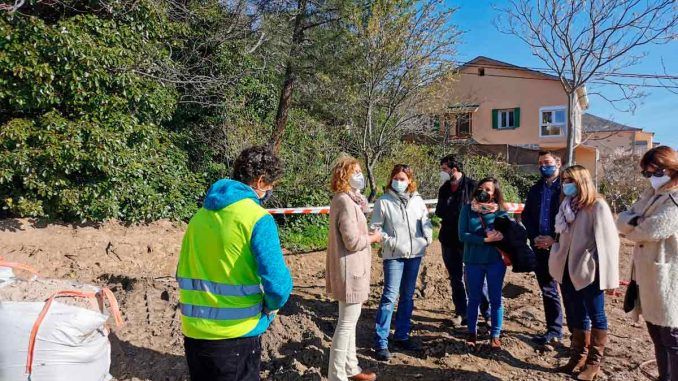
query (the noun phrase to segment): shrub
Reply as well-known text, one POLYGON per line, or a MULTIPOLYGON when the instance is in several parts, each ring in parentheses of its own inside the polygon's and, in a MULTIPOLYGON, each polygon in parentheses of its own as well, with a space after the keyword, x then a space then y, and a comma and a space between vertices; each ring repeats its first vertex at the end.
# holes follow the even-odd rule
POLYGON ((133 221, 167 218, 188 218, 205 188, 202 177, 188 171, 186 155, 175 144, 177 136, 162 129, 159 125, 170 118, 175 110, 177 95, 175 89, 154 79, 156 67, 147 63, 171 65, 162 39, 168 24, 162 15, 140 2, 135 10, 101 18, 94 14, 78 14, 71 17, 42 19, 21 14, 0 18, 0 122, 0 206, 6 216, 38 216, 66 220, 101 220, 112 218, 133 221))
POLYGON ((601 167, 603 170, 602 179, 600 183, 600 192, 605 195, 607 201, 610 205, 613 212, 618 213, 627 210, 639 197, 641 193, 649 187, 649 182, 641 176, 638 168, 640 160, 639 156, 626 154, 620 151, 613 154, 608 157, 601 160, 601 167))

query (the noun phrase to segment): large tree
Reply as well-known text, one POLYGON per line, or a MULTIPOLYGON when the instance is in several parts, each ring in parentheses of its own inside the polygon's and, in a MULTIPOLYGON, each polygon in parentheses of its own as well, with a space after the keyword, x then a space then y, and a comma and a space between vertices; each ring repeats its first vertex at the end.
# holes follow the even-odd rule
POLYGON ((576 132, 576 103, 586 85, 615 86, 616 92, 608 87, 606 94, 597 93, 614 104, 623 103, 633 109, 638 98, 643 96, 638 85, 638 79, 625 73, 626 69, 638 63, 643 57, 642 47, 657 43, 664 43, 676 38, 676 27, 678 23, 678 14, 675 0, 511 0, 498 19, 497 26, 502 31, 516 36, 529 45, 533 53, 559 77, 563 88, 568 97, 567 160, 569 166, 575 162, 576 132))
POLYGON ((338 34, 326 30, 337 27, 350 1, 342 0, 280 0, 276 1, 262 1, 265 13, 278 15, 277 20, 289 20, 289 25, 278 24, 280 31, 289 33, 283 44, 284 66, 276 114, 269 143, 278 152, 286 129, 295 90, 301 80, 309 80, 316 70, 316 66, 320 63, 326 47, 330 47, 333 42, 331 37, 338 34))
POLYGON ((375 0, 367 7, 354 7, 346 28, 353 33, 348 42, 353 48, 350 58, 352 65, 337 80, 344 91, 341 95, 346 134, 345 145, 346 149, 363 160, 370 188, 370 199, 374 199, 377 190, 374 170, 379 161, 394 145, 405 137, 429 133, 428 119, 447 103, 444 83, 453 71, 454 49, 459 33, 450 20, 456 9, 447 7, 443 0, 375 0))

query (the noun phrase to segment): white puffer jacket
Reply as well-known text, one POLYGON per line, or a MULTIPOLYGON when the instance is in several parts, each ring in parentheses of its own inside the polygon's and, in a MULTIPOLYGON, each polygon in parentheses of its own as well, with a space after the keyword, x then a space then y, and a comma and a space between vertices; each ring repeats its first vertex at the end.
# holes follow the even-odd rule
POLYGON ((671 189, 661 189, 657 192, 651 189, 644 193, 631 209, 620 214, 617 223, 619 231, 629 239, 636 243, 633 254, 634 278, 637 282, 639 291, 639 303, 633 312, 635 318, 642 314, 645 320, 655 325, 666 327, 678 328, 678 269, 678 186, 671 189), (636 217, 642 218, 641 222, 634 226, 629 223, 636 217))
POLYGON ((431 244, 433 231, 431 222, 428 216, 428 210, 421 196, 415 191, 406 204, 393 190, 389 190, 376 201, 371 219, 371 229, 381 228, 383 238, 381 255, 385 259, 414 258, 424 256, 427 246, 431 244))

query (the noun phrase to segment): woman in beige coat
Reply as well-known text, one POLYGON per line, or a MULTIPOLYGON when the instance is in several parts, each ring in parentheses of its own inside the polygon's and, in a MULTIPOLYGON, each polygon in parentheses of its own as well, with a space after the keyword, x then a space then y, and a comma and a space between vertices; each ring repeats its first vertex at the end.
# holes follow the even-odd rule
POLYGON ((606 315, 604 290, 617 288, 619 284, 619 238, 609 206, 597 192, 589 172, 582 166, 576 165, 565 169, 561 176, 564 198, 556 218, 555 230, 559 237, 558 242, 553 245, 549 259, 549 270, 553 278, 560 283, 569 327, 573 330, 572 334, 571 357, 568 363, 558 370, 566 372, 579 372, 577 379, 589 381, 595 379, 598 373, 608 339, 607 334, 608 324, 606 315), (590 335, 587 331, 589 320, 591 327, 590 335))
POLYGON ((620 214, 617 224, 620 232, 636 243, 634 248, 632 278, 637 282, 639 299, 635 301, 634 316, 637 320, 642 313, 654 345, 660 381, 678 381, 678 153, 670 147, 662 146, 648 151, 642 159, 640 164, 643 175, 649 179, 652 187, 646 191, 630 210, 620 214))
POLYGON ((361 193, 365 183, 358 161, 352 158, 343 158, 335 166, 332 172, 331 190, 335 193, 330 206, 330 215, 329 238, 326 262, 326 286, 328 295, 339 302, 339 315, 330 351, 328 377, 329 381, 376 381, 376 375, 371 372, 363 372, 359 366, 356 354, 356 326, 361 313, 362 304, 368 299, 369 294, 371 262, 371 243, 381 242, 381 234, 377 233, 369 234, 364 213, 367 209, 367 201, 361 193))

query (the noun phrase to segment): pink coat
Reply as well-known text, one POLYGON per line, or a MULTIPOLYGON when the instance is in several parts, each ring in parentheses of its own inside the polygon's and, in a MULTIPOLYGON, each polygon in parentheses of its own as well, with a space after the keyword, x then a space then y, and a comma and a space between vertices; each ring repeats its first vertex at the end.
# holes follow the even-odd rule
POLYGON ((326 287, 328 295, 335 300, 347 303, 363 303, 368 299, 370 288, 371 256, 371 246, 369 242, 367 222, 360 206, 354 202, 352 198, 345 193, 337 193, 332 200, 330 208, 329 238, 326 261, 326 287))

